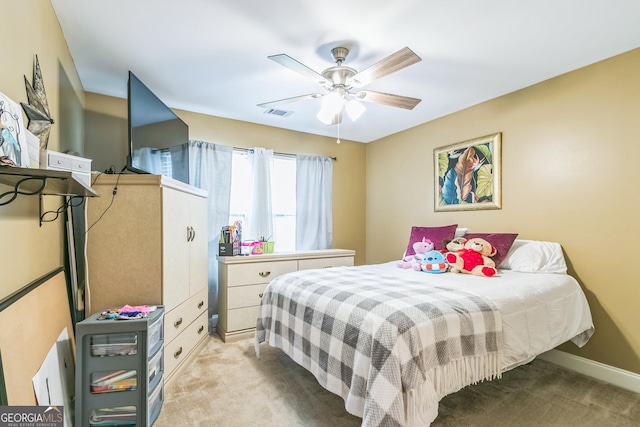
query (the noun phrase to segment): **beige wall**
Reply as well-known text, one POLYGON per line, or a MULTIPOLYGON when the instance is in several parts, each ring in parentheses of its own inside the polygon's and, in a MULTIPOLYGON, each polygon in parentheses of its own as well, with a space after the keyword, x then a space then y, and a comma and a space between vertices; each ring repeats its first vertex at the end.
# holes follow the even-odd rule
MULTIPOLYGON (((2 49, 2 65, 0 69, 0 91, 16 102, 27 102, 24 79, 24 75, 32 82, 34 58, 38 55, 51 115, 56 122, 51 129, 48 147, 55 150, 70 149, 78 151, 82 135, 82 114, 76 114, 84 102, 84 93, 57 19, 49 0, 32 0, 26 1, 0 0, 0 11, 2 18, 2 31, 5 37, 2 49)), ((0 206, 0 228, 2 235, 0 242, 0 299, 63 264, 63 222, 59 220, 39 226, 39 205, 37 196, 19 196, 10 205, 0 206)), ((60 197, 46 195, 43 199, 45 210, 57 209, 62 201, 60 197)), ((8 191, 9 187, 0 184, 0 193, 8 191)))
MULTIPOLYGON (((338 144, 335 139, 211 116, 190 112, 177 110, 176 112, 189 126, 189 137, 193 139, 241 148, 264 147, 281 153, 308 154, 335 157, 333 176, 333 225, 334 247, 356 250, 356 264, 365 263, 365 153, 366 145, 345 140, 338 144)), ((113 164, 118 171, 126 164, 127 112, 126 100, 87 92, 86 97, 85 128, 86 141, 85 150, 88 156, 93 159, 96 170, 104 170, 113 164)))
POLYGON ((591 341, 582 349, 566 343, 560 349, 640 374, 640 279, 633 267, 633 260, 622 247, 640 239, 639 199, 635 192, 635 172, 640 156, 640 48, 621 55, 450 115, 367 145, 367 263, 397 260, 405 249, 411 225, 440 225, 456 223, 478 232, 518 232, 521 238, 556 241, 562 244, 573 275, 580 281, 591 305, 596 331, 591 341), (433 165, 433 148, 501 131, 503 144, 502 166, 502 210, 463 212, 434 212, 433 165))

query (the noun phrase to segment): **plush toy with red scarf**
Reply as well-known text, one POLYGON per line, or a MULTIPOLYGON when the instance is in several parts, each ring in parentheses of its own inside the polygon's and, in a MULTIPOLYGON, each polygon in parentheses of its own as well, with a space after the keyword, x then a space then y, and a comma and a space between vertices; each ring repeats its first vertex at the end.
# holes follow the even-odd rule
POLYGON ((479 238, 473 238, 466 241, 463 248, 457 251, 445 253, 446 260, 450 267, 450 272, 471 274, 479 276, 490 277, 495 275, 497 271, 494 262, 490 257, 495 255, 498 251, 490 243, 483 239, 479 238))

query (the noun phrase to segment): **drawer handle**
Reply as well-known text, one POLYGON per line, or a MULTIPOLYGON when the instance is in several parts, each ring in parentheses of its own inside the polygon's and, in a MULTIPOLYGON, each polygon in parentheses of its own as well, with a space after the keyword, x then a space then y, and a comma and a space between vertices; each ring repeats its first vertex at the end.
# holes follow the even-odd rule
POLYGON ((271 272, 269 271, 265 271, 267 272, 259 272, 258 274, 262 277, 264 278, 269 276, 271 272))
POLYGON ((190 242, 194 240, 195 236, 195 231, 193 227, 191 226, 187 226, 187 241, 190 242))
POLYGON ((198 309, 201 309, 203 307, 204 303, 202 300, 197 306, 198 309))
POLYGON ((259 297, 262 298, 264 294, 263 293, 259 293, 259 297))
POLYGON ((174 327, 176 327, 176 328, 180 326, 183 321, 183 319, 181 318, 179 319, 178 320, 174 322, 174 327))
POLYGON ((178 350, 173 354, 174 358, 178 358, 181 354, 183 350, 181 346, 178 350))
POLYGON ((201 334, 204 329, 204 326, 200 326, 200 327, 197 331, 198 334, 201 334))

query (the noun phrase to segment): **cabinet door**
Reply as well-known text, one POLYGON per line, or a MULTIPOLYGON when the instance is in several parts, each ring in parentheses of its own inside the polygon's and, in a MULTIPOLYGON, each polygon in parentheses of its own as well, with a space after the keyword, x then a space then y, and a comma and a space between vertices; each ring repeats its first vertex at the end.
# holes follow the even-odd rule
POLYGON ((87 249, 89 282, 90 286, 88 314, 93 314, 108 308, 120 307, 126 304, 135 305, 154 305, 163 303, 162 284, 162 255, 163 251, 162 232, 162 195, 158 186, 147 185, 121 184, 113 201, 111 196, 115 183, 114 179, 114 183, 93 186, 103 196, 87 199, 87 224, 95 224, 87 234, 87 249))
POLYGON ((167 312, 189 298, 190 292, 190 245, 189 238, 190 234, 189 205, 191 195, 180 191, 168 188, 163 188, 163 222, 162 226, 163 232, 163 302, 167 312))
POLYGON ((203 197, 195 196, 191 196, 189 207, 189 223, 192 228, 192 239, 189 244, 190 258, 190 297, 204 289, 208 287, 208 199, 203 197))

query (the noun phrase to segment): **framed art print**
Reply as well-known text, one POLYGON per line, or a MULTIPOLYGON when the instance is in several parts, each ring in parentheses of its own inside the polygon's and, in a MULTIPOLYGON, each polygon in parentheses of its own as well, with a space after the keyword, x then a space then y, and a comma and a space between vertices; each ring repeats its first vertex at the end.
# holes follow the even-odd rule
POLYGON ((434 204, 436 212, 443 211, 455 211, 501 209, 501 132, 434 149, 435 189, 434 193, 435 197, 434 204))

